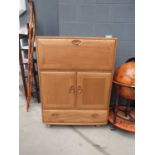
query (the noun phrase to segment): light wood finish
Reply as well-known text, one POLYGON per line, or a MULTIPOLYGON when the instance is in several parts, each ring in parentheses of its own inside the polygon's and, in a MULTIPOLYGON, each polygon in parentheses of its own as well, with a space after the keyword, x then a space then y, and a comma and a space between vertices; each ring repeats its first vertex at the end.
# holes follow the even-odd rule
POLYGON ((31 87, 33 87, 33 82, 34 80, 34 85, 36 92, 38 103, 40 102, 39 90, 37 76, 37 70, 35 67, 35 63, 36 65, 37 61, 34 56, 35 44, 35 35, 36 19, 35 8, 33 0, 27 0, 28 8, 28 21, 27 25, 24 25, 21 30, 20 28, 19 36, 19 40, 23 39, 23 38, 28 40, 28 46, 21 46, 21 41, 19 41, 19 59, 21 70, 22 81, 23 81, 24 92, 26 100, 26 111, 30 110, 29 109, 31 99, 31 95, 33 94, 32 90, 35 90, 31 87), (28 52, 28 62, 26 59, 26 61, 22 59, 22 54, 23 50, 24 52, 28 52), (26 70, 28 70, 28 73, 26 73, 26 70), (28 69, 25 69, 26 68, 28 69))
POLYGON ((115 40, 100 39, 74 38, 65 39, 57 38, 49 38, 51 39, 43 38, 39 38, 37 39, 38 43, 38 50, 40 51, 38 54, 39 61, 39 65, 40 69, 59 69, 57 68, 66 69, 81 69, 81 70, 85 69, 94 70, 92 69, 103 70, 112 70, 114 61, 114 57, 113 57, 115 50, 115 40))
POLYGON ((40 89, 42 108, 42 112, 43 122, 47 124, 55 124, 78 125, 93 125, 106 124, 108 116, 109 110, 109 100, 110 98, 112 81, 114 64, 115 60, 116 44, 116 38, 96 38, 74 37, 46 37, 37 37, 37 54, 39 73, 40 89))
POLYGON ((108 114, 106 110, 88 110, 90 111, 82 110, 43 110, 43 122, 52 123, 58 123, 56 122, 63 123, 67 123, 72 124, 76 123, 83 124, 93 124, 95 125, 97 123, 107 123, 107 118, 108 114))
POLYGON ((106 73, 100 72, 102 73, 96 72, 78 72, 77 75, 77 107, 81 109, 106 109, 107 111, 109 104, 109 97, 110 93, 111 83, 112 74, 110 73, 106 73))
POLYGON ((41 91, 43 106, 43 108, 47 109, 50 108, 64 109, 69 108, 73 108, 75 104, 75 89, 76 85, 75 80, 75 73, 73 72, 51 72, 43 71, 41 72, 40 73, 41 91))

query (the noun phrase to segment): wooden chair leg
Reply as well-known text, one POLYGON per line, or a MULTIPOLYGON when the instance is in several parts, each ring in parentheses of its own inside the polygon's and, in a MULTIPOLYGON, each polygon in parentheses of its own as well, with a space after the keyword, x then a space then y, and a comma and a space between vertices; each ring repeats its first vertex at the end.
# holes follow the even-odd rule
POLYGON ((28 112, 30 104, 30 99, 31 99, 28 95, 27 99, 26 110, 28 112))

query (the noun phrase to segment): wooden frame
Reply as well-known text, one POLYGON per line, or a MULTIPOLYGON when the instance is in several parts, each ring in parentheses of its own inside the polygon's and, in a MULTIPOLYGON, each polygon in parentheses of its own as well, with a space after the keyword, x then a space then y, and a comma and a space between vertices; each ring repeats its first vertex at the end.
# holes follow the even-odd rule
POLYGON ((66 124, 73 125, 91 125, 106 124, 108 120, 109 105, 111 90, 115 59, 116 52, 117 38, 108 38, 86 37, 58 37, 36 36, 37 44, 37 56, 39 72, 40 90, 42 109, 42 118, 44 123, 49 124, 58 124, 62 125, 66 124), (72 85, 70 86, 65 82, 61 84, 59 82, 62 77, 60 73, 63 73, 63 77, 67 77, 65 81, 69 81, 71 77, 66 75, 69 73, 74 76, 74 81, 72 77, 72 85), (66 102, 67 98, 70 92, 75 99, 74 106, 69 106, 70 101, 66 102), (61 103, 59 98, 61 97, 65 100, 65 104, 61 103), (91 99, 89 100, 88 96, 94 96, 95 100, 91 99), (43 74, 46 73, 46 77, 43 78, 43 74), (91 88, 94 91, 86 91, 91 88), (82 97, 79 102, 80 95, 82 95, 82 97), (89 93, 84 95, 83 93, 89 93), (58 83, 56 85, 53 83, 58 83))

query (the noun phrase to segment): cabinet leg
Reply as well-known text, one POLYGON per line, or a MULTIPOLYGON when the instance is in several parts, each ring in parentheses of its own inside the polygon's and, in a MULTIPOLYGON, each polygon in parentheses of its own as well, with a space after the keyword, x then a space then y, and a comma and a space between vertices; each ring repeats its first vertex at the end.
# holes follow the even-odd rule
POLYGON ((46 124, 46 127, 49 128, 51 127, 51 124, 46 124))
POLYGON ((112 131, 116 130, 116 127, 115 126, 111 124, 110 127, 111 132, 112 131))
POLYGON ((94 125, 97 127, 101 127, 103 125, 94 125))

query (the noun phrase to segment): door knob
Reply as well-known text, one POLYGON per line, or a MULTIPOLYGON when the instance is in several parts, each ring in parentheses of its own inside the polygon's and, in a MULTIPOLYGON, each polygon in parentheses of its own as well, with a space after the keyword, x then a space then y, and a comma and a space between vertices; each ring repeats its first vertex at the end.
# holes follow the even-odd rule
POLYGON ((81 86, 79 86, 77 87, 77 91, 80 95, 82 93, 82 89, 81 86))
POLYGON ((75 93, 75 88, 72 84, 72 86, 70 86, 69 93, 75 93))

